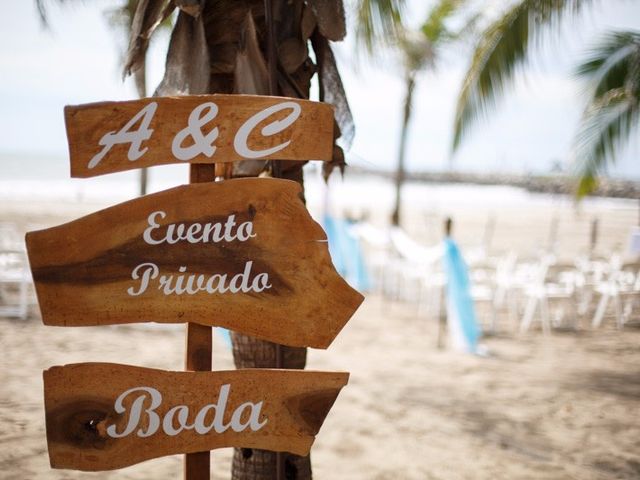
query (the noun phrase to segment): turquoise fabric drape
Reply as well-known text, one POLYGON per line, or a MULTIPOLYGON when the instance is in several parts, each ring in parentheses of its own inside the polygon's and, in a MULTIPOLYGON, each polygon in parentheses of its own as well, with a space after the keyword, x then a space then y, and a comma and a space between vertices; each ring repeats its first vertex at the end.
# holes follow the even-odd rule
POLYGON ((443 258, 444 268, 447 280, 447 304, 449 309, 448 316, 448 322, 458 322, 449 326, 454 335, 460 336, 455 343, 463 344, 466 350, 472 353, 477 353, 478 341, 481 335, 481 331, 477 321, 473 300, 471 296, 471 288, 467 266, 456 243, 448 236, 444 241, 444 254, 443 258))

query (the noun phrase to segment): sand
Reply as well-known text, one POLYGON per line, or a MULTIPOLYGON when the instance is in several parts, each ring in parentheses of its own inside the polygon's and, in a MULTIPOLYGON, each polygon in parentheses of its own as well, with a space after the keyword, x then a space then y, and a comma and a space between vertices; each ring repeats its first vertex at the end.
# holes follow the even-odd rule
MULTIPOLYGON (((436 349, 436 325, 433 317, 418 313, 415 305, 394 303, 372 294, 327 351, 309 350, 309 369, 348 370, 352 376, 323 425, 311 453, 314 473, 316 479, 633 479, 640 478, 640 329, 632 325, 619 332, 608 317, 600 330, 556 331, 548 337, 537 330, 517 335, 504 320, 497 334, 483 340, 491 353, 485 358, 436 349)), ((183 369, 184 333, 183 326, 135 326, 68 328, 44 327, 35 308, 27 321, 0 318, 0 479, 153 479, 182 478, 182 457, 176 456, 153 460, 121 470, 94 474, 49 469, 44 426, 42 371, 50 366, 87 361, 107 361, 174 370, 183 369)), ((76 207, 46 205, 5 205, 0 211, 0 221, 13 220, 22 225, 51 225, 95 209, 96 205, 76 207)), ((531 207, 526 218, 516 212, 502 214, 497 225, 511 225, 513 230, 496 231, 496 238, 507 246, 536 235, 543 240, 546 233, 544 208, 531 207)), ((630 207, 602 212, 610 227, 601 242, 606 252, 625 242, 629 227, 635 222, 636 212, 630 207)), ((560 242, 569 252, 583 239, 590 216, 577 217, 568 209, 561 210, 560 242), (571 220, 581 227, 571 231, 571 220)), ((485 216, 453 211, 459 220, 459 235, 471 244, 481 229, 485 216)), ((230 449, 213 451, 212 479, 230 478, 230 449)), ((214 369, 232 369, 231 351, 218 334, 214 348, 214 369)), ((533 241, 527 241, 522 249, 530 251, 533 241)), ((424 227, 417 223, 413 226, 418 235, 424 227)))

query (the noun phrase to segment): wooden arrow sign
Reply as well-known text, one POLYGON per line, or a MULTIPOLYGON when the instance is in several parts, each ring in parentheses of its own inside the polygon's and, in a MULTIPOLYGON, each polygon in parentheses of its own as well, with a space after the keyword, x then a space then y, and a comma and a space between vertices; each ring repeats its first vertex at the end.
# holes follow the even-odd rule
POLYGON ((289 98, 242 95, 203 95, 197 96, 148 98, 140 100, 120 102, 107 102, 65 107, 65 119, 70 155, 72 177, 88 177, 137 168, 163 164, 189 162, 198 163, 230 162, 247 159, 310 160, 331 160, 333 151, 333 109, 329 104, 289 98))
POLYGON ((285 345, 327 348, 364 299, 335 272, 329 255, 326 234, 310 216, 300 198, 300 185, 287 180, 251 178, 182 186, 126 202, 54 228, 28 233, 26 239, 29 258, 43 320, 46 325, 73 326, 120 324, 139 322, 179 323, 188 322, 220 326, 285 345))
POLYGON ((173 372, 108 363, 86 363, 53 367, 44 372, 45 405, 48 448, 52 467, 90 471, 112 470, 162 456, 210 450, 223 447, 241 447, 285 451, 300 455, 307 455, 315 437, 342 387, 347 384, 349 373, 259 369, 207 372, 173 372))

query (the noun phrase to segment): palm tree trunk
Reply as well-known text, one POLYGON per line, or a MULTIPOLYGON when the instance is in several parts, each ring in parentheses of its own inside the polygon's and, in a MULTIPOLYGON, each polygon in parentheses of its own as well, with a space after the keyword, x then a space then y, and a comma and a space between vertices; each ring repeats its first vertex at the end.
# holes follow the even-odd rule
MULTIPOLYGON (((276 479, 277 454, 271 451, 245 448, 235 448, 232 463, 232 480, 272 480, 276 479)), ((274 368, 276 364, 276 343, 261 340, 235 332, 231 332, 235 368, 274 368)), ((312 480, 312 474, 310 456, 300 456, 284 452, 284 471, 286 480, 312 480)), ((289 369, 304 369, 306 365, 307 348, 291 347, 281 345, 282 359, 282 368, 289 369)), ((302 194, 304 197, 304 186, 302 169, 283 171, 282 178, 297 181, 303 188, 302 194)))
POLYGON ((401 130, 397 166, 395 180, 395 204, 391 219, 392 225, 399 226, 401 218, 400 212, 401 206, 401 192, 405 177, 405 161, 406 145, 408 133, 408 127, 411 115, 412 108, 413 94, 415 86, 415 77, 412 73, 406 76, 405 88, 406 86, 403 114, 403 120, 401 130))
MULTIPOLYGON (((221 68, 212 69, 209 90, 213 93, 238 93, 264 95, 274 93, 279 95, 308 97, 312 71, 306 61, 288 75, 300 93, 291 90, 283 78, 271 79, 277 92, 270 92, 268 74, 266 58, 268 53, 266 19, 263 0, 252 0, 248 2, 232 2, 235 14, 231 15, 231 8, 222 8, 223 2, 206 2, 203 13, 205 29, 211 57, 215 59, 229 50, 237 49, 234 71, 218 72, 221 68), (224 50, 219 48, 218 36, 224 32, 230 47, 224 50), (244 19, 251 12, 253 26, 244 19), (238 36, 237 42, 228 40, 234 35, 238 36), (238 24, 233 25, 229 19, 237 20, 238 24), (220 13, 216 14, 216 8, 221 8, 220 13), (250 28, 255 28, 256 32, 252 33, 250 28), (248 11, 247 3, 252 7, 248 11)), ((235 448, 232 465, 231 480, 276 480, 277 454, 271 451, 246 448, 235 448)), ((236 368, 275 368, 277 363, 276 344, 231 331, 234 362, 236 368)), ((303 4, 301 0, 288 3, 284 0, 273 0, 274 9, 279 19, 276 41, 280 43, 288 39, 300 37, 301 19, 303 4)), ((312 480, 310 457, 283 453, 284 477, 288 480, 312 480)), ((280 347, 282 354, 282 369, 305 369, 307 348, 280 347)), ((279 177, 299 182, 304 190, 302 163, 292 162, 283 162, 279 177)), ((260 162, 247 162, 246 166, 234 165, 234 176, 257 176, 261 170, 260 162)), ((277 75, 279 70, 271 71, 277 75)))
MULTIPOLYGON (((317 73, 321 79, 320 97, 336 107, 336 131, 343 134, 345 143, 349 144, 353 135, 352 117, 329 42, 342 40, 346 32, 342 0, 323 1, 297 0, 208 0, 204 2, 170 2, 162 8, 162 2, 141 2, 142 7, 137 9, 125 70, 129 72, 139 69, 140 55, 146 53, 147 40, 160 22, 176 8, 180 9, 172 34, 167 55, 165 75, 155 94, 162 96, 209 93, 266 95, 275 93, 282 96, 308 98, 312 76, 317 73), (275 51, 278 65, 273 65, 270 88, 265 56, 268 52, 265 7, 273 8, 275 51), (309 56, 308 45, 313 36, 316 55, 316 66, 309 56)), ((276 452, 251 449, 236 449, 233 455, 232 480, 264 480, 276 478, 276 452)), ((235 365, 239 368, 267 368, 276 366, 277 345, 231 331, 235 365)), ((301 457, 286 453, 282 462, 285 480, 311 480, 310 457, 301 457)), ((245 160, 232 164, 228 177, 258 176, 265 170, 266 160, 245 160)), ((281 347, 281 368, 302 369, 306 362, 306 348, 281 347)), ((279 176, 303 184, 303 162, 281 162, 279 176)), ((330 166, 344 167, 342 149, 334 145, 334 158, 330 166)))

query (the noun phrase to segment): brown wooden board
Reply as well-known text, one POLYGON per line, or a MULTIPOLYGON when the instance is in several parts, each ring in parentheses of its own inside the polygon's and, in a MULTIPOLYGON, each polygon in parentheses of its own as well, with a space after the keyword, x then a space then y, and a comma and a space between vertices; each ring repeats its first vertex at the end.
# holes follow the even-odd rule
POLYGON ((90 471, 113 470, 166 455, 204 451, 224 447, 241 447, 285 451, 300 455, 307 455, 315 437, 341 389, 348 381, 349 373, 256 369, 208 372, 174 372, 109 363, 84 363, 51 367, 43 373, 48 449, 52 467, 90 471))
POLYGON ((301 186, 288 180, 251 178, 182 186, 129 201, 54 228, 28 233, 26 239, 29 259, 44 324, 59 326, 84 326, 144 322, 177 323, 189 322, 220 326, 285 345, 327 348, 364 299, 338 275, 330 259, 326 234, 310 216, 299 196, 301 186), (205 241, 180 240, 170 245, 181 228, 195 240, 199 240, 207 228, 212 232, 205 241), (232 217, 236 227, 224 229, 232 217), (211 225, 221 226, 217 234, 211 225))
POLYGON ((333 109, 329 104, 289 98, 242 95, 202 95, 196 96, 144 98, 140 100, 117 102, 104 102, 65 107, 65 119, 70 155, 72 177, 88 177, 126 170, 164 164, 189 162, 198 163, 231 162, 245 159, 318 160, 330 161, 332 157, 334 116, 333 109))

